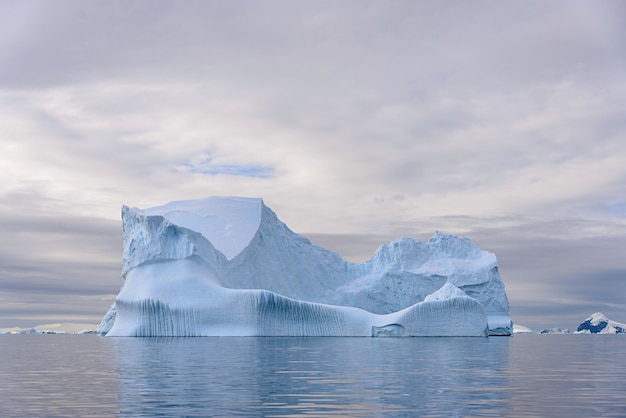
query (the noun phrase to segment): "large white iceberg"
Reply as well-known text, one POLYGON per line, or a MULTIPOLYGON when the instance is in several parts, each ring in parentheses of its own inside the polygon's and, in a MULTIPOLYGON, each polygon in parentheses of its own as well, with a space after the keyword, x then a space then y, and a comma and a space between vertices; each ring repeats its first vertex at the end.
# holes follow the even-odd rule
POLYGON ((467 336, 510 335, 512 327, 508 314, 508 303, 495 255, 478 249, 469 239, 436 232, 426 244, 407 238, 401 238, 380 246, 370 260, 361 264, 346 262, 337 254, 314 245, 307 239, 293 232, 258 198, 211 197, 199 200, 174 202, 143 210, 124 206, 122 210, 124 244, 122 262, 123 287, 100 325, 99 334, 111 336, 467 336))

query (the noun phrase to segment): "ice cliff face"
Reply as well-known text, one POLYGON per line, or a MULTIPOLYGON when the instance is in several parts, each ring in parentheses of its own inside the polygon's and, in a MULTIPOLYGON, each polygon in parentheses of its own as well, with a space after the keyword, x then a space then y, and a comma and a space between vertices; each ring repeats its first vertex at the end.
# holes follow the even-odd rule
POLYGON ((337 254, 313 245, 305 238, 292 232, 260 199, 215 197, 193 201, 177 202, 144 210, 122 207, 124 241, 122 272, 125 282, 111 309, 103 319, 99 332, 111 336, 270 335, 309 336, 461 336, 510 335, 512 325, 508 315, 508 304, 495 256, 479 249, 467 239, 441 233, 435 234, 426 244, 403 237, 381 246, 368 262, 360 264, 347 263, 337 254))

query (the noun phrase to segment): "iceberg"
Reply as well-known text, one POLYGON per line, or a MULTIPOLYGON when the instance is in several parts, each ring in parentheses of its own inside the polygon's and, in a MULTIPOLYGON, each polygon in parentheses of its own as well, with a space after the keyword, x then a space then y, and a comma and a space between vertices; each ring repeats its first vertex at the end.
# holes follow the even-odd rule
POLYGON ((425 243, 402 237, 380 247, 369 260, 360 264, 345 261, 337 254, 312 244, 308 239, 291 231, 260 198, 210 197, 205 199, 172 202, 143 210, 126 206, 122 208, 123 240, 122 271, 124 283, 113 304, 99 325, 98 334, 110 336, 367 336, 380 337, 421 336, 469 336, 510 335, 513 327, 508 314, 508 303, 495 255, 481 250, 468 239, 438 232, 425 243))
POLYGON ((600 312, 596 312, 579 325, 576 333, 581 334, 621 334, 626 333, 626 324, 621 323, 608 319, 605 315, 600 312))
POLYGON ((525 326, 518 324, 514 324, 513 327, 512 333, 515 334, 532 334, 534 333, 533 330, 525 326))
POLYGON ((568 328, 563 329, 556 327, 554 327, 550 329, 544 329, 540 331, 539 330, 539 334, 549 334, 553 335, 558 334, 569 334, 570 332, 568 328))

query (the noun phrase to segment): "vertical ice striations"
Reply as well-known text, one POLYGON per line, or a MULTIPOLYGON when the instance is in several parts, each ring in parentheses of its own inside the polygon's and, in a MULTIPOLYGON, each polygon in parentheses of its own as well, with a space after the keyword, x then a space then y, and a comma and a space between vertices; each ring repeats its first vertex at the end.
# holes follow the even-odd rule
POLYGON ((494 255, 480 250, 470 240, 438 232, 427 243, 401 238, 381 246, 368 262, 360 264, 347 263, 337 254, 311 244, 306 238, 292 232, 260 199, 214 197, 200 200, 176 202, 144 210, 124 206, 122 210, 124 241, 122 272, 125 282, 115 302, 101 323, 99 333, 111 336, 479 336, 490 334, 511 334, 507 300, 494 255))

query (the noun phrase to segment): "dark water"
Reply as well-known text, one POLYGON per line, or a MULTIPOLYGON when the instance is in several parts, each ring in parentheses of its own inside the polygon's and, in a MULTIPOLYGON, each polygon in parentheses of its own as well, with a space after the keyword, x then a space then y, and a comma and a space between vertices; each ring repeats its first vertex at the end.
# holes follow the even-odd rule
POLYGON ((513 337, 471 338, 200 338, 160 339, 106 338, 90 335, 1 335, 0 343, 0 416, 322 416, 441 416, 542 416, 626 417, 626 335, 517 335, 513 337))

